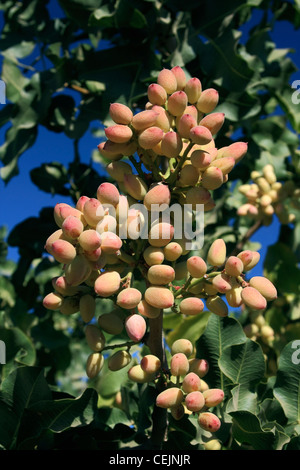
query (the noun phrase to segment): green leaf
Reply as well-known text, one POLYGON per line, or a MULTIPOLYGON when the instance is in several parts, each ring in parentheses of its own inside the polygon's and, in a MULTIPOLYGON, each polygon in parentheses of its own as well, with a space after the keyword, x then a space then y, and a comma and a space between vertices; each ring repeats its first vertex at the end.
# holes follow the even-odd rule
POLYGON ((6 304, 12 307, 14 305, 15 301, 15 297, 16 295, 14 285, 6 278, 1 276, 0 279, 0 297, 4 302, 6 304))
POLYGON ((46 399, 51 399, 51 393, 48 385, 45 379, 43 370, 36 367, 32 367, 22 366, 13 371, 3 382, 0 397, 1 408, 5 410, 5 418, 10 420, 8 428, 1 426, 0 431, 0 443, 6 448, 13 449, 17 447, 18 436, 25 411, 31 406, 41 400, 46 399))
POLYGON ((297 266, 296 259, 292 250, 286 243, 278 242, 273 245, 269 246, 267 252, 264 262, 264 276, 268 278, 284 294, 290 294, 296 297, 300 292, 300 270, 297 266))
POLYGON ((187 317, 183 317, 175 324, 173 324, 173 328, 171 332, 167 336, 167 341, 170 346, 176 340, 182 338, 187 338, 193 343, 201 336, 206 326, 208 320, 210 316, 210 312, 203 312, 198 315, 187 317))
POLYGON ((224 349, 219 361, 219 366, 224 374, 235 384, 245 385, 252 391, 253 387, 263 379, 265 371, 265 361, 261 346, 257 343, 247 338, 246 342, 236 345, 234 344, 224 349))
POLYGON ((44 163, 39 167, 31 170, 30 175, 32 182, 41 190, 55 195, 56 194, 69 195, 69 190, 64 186, 68 183, 67 170, 61 163, 57 162, 53 162, 51 163, 44 163))
POLYGON ((255 414, 257 410, 257 394, 252 391, 248 389, 247 385, 243 384, 244 385, 238 385, 231 390, 232 397, 230 397, 226 405, 226 413, 230 413, 234 411, 248 411, 255 414))
POLYGON ((270 429, 263 429, 261 424, 258 418, 254 414, 247 411, 236 411, 229 414, 232 416, 233 421, 233 425, 232 429, 233 437, 239 442, 245 444, 249 444, 256 450, 276 450, 278 436, 277 438, 273 424, 270 429))
POLYGON ((42 400, 29 406, 30 411, 38 414, 41 427, 45 429, 49 429, 55 432, 60 432, 73 427, 89 425, 94 418, 94 416, 97 406, 98 393, 94 389, 90 388, 84 391, 78 398, 70 398, 55 400, 42 400))
POLYGON ((288 343, 282 350, 280 355, 276 380, 274 387, 274 395, 281 405, 284 411, 285 415, 288 419, 290 423, 300 424, 300 371, 299 362, 300 364, 299 356, 300 344, 298 340, 288 343))
POLYGON ((6 361, 7 365, 9 362, 16 361, 17 363, 32 366, 35 364, 36 356, 36 351, 33 343, 31 339, 20 329, 16 327, 11 328, 0 328, 0 339, 5 342, 6 348, 6 361))
POLYGON ((236 344, 243 344, 247 339, 239 322, 233 318, 227 317, 222 318, 212 314, 208 321, 205 331, 196 343, 196 357, 205 359, 209 362, 210 367, 205 379, 211 387, 221 388, 224 389, 225 384, 229 385, 229 380, 219 368, 219 361, 224 351, 229 347, 236 344))

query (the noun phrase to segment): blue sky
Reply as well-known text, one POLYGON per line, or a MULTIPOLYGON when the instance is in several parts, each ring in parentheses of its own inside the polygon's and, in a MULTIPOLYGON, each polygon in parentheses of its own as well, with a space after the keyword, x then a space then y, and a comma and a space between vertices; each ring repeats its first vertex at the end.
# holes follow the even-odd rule
MULTIPOLYGON (((6 225, 9 231, 18 223, 28 217, 37 215, 43 206, 53 206, 58 202, 69 202, 69 198, 47 194, 38 189, 30 180, 30 171, 43 163, 57 160, 64 164, 71 162, 73 158, 73 143, 62 134, 55 134, 40 126, 37 140, 33 147, 26 151, 19 160, 19 175, 15 177, 5 186, 2 180, 0 180, 0 190, 1 200, 5 202, 2 207, 0 222, 0 226, 6 225)), ((297 49, 299 42, 299 32, 293 30, 292 26, 286 22, 277 22, 273 36, 276 47, 297 49)), ((279 225, 276 218, 270 227, 263 228, 255 235, 254 239, 262 244, 261 259, 263 260, 267 246, 274 243, 278 239, 279 225)), ((88 131, 78 146, 83 163, 89 163, 92 154, 100 140, 96 138, 88 131)), ((57 16, 61 16, 62 12, 56 0, 51 0, 49 4, 51 13, 57 16)), ((290 55, 295 64, 300 64, 300 49, 290 55)), ((18 256, 17 249, 9 248, 9 257, 16 260, 18 256)), ((5 127, 0 132, 0 146, 4 142, 5 134, 5 127)), ((253 275, 261 273, 262 261, 257 267, 253 275)), ((293 75, 291 80, 300 79, 300 72, 293 75)), ((100 166, 94 162, 93 166, 97 170, 101 170, 100 166)), ((249 27, 245 27, 243 34, 247 35, 249 27)), ((2 19, 0 13, 0 28, 2 19)))

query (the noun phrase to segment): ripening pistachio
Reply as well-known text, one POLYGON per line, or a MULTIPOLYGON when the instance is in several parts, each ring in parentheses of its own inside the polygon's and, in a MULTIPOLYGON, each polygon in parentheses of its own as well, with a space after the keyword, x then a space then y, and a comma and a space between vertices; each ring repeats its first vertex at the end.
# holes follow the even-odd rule
POLYGON ((152 382, 155 378, 155 374, 153 373, 148 373, 143 370, 140 365, 141 364, 139 364, 132 366, 128 371, 128 376, 131 381, 138 383, 145 383, 152 382))
POLYGON ((161 367, 161 363, 160 359, 156 356, 152 354, 146 354, 141 360, 140 365, 143 371, 144 371, 151 374, 156 373, 158 372, 161 367))
POLYGON ((86 372, 87 376, 91 379, 95 378, 99 373, 103 367, 105 362, 102 353, 99 352, 95 352, 90 354, 87 360, 86 365, 86 372))
POLYGON ((152 126, 147 128, 142 131, 141 132, 138 137, 138 142, 139 146, 146 150, 153 149, 158 143, 162 141, 164 134, 163 130, 156 126, 152 126))
POLYGON ((209 366, 208 362, 204 359, 193 358, 189 360, 189 372, 192 372, 196 374, 201 378, 205 376, 208 372, 209 368, 209 366))
POLYGON ((180 310, 181 313, 185 315, 196 315, 202 312, 204 308, 204 305, 201 299, 196 297, 187 297, 182 300, 181 301, 179 306, 180 310))
POLYGON ((197 121, 195 117, 190 114, 186 113, 179 116, 178 116, 176 120, 176 124, 177 130, 181 137, 185 139, 189 139, 190 137, 190 133, 191 129, 197 126, 197 121))
MULTIPOLYGON (((257 265, 260 260, 260 256, 259 252, 253 251, 252 252, 252 259, 246 266, 244 263, 244 271, 247 272, 251 270, 251 269, 257 265)), ((240 255, 242 260, 242 255, 241 253, 237 256, 240 257, 240 255)))
POLYGON ((243 204, 238 208, 237 213, 240 216, 250 216, 255 219, 259 215, 257 207, 251 203, 247 203, 243 204))
POLYGON ((163 87, 170 96, 173 93, 177 90, 177 82, 176 77, 172 71, 168 69, 164 68, 159 73, 157 79, 157 83, 163 87))
POLYGON ((128 125, 131 121, 133 117, 133 114, 130 108, 123 104, 119 103, 112 103, 109 108, 109 113, 114 122, 118 124, 128 125))
POLYGON ((187 374, 189 370, 189 364, 187 356, 183 353, 177 353, 173 355, 172 356, 170 362, 170 371, 173 376, 183 376, 187 374))
POLYGON ((148 211, 151 211, 151 206, 154 205, 160 205, 158 206, 165 204, 169 206, 171 198, 171 194, 168 185, 159 183, 151 187, 144 197, 143 203, 146 207, 148 211))
POLYGON ((205 126, 211 133, 213 135, 217 134, 219 130, 220 130, 224 123, 225 118, 225 114, 223 113, 213 113, 206 115, 199 123, 200 126, 205 126))
POLYGON ((182 403, 178 405, 170 408, 170 411, 172 416, 175 420, 179 420, 182 419, 185 413, 185 409, 182 403))
POLYGON ((161 408, 171 408, 179 405, 183 402, 184 398, 184 397, 183 393, 181 389, 177 387, 170 387, 163 391, 157 396, 156 401, 156 406, 160 407, 161 408))
POLYGON ((211 196, 209 192, 206 188, 202 187, 193 187, 188 190, 186 194, 186 204, 191 204, 192 208, 192 209, 196 209, 197 203, 198 205, 205 204, 210 200, 211 196))
POLYGON ((139 342, 144 336, 146 332, 147 326, 145 319, 140 315, 138 314, 132 314, 125 319, 125 328, 127 333, 129 337, 132 341, 139 342))
POLYGON ((245 269, 253 259, 253 254, 254 252, 250 250, 245 250, 241 252, 236 256, 242 261, 244 268, 245 269))
POLYGON ((230 276, 237 277, 241 275, 243 271, 244 267, 242 260, 239 257, 235 256, 231 256, 226 260, 225 267, 225 272, 230 276))
POLYGON ((72 315, 79 312, 80 307, 79 306, 79 299, 76 297, 65 297, 63 300, 62 304, 59 309, 60 313, 67 316, 72 315))
POLYGON ((85 202, 83 209, 83 213, 86 220, 88 224, 91 228, 96 228, 97 224, 101 221, 105 214, 104 208, 103 207, 99 200, 95 198, 90 198, 89 200, 85 202))
POLYGON ((205 400, 203 394, 198 390, 196 390, 188 393, 185 398, 185 404, 188 410, 192 411, 193 412, 198 412, 202 410, 205 405, 205 400))
POLYGON ((56 260, 57 261, 64 264, 69 263, 75 258, 77 254, 76 249, 72 244, 65 240, 60 239, 53 242, 51 248, 51 253, 56 260))
POLYGON ((151 286, 146 289, 144 296, 145 296, 145 301, 153 307, 157 308, 158 309, 166 309, 172 307, 174 303, 174 298, 173 294, 167 287, 155 286, 151 286))
POLYGON ((265 309, 267 305, 267 301, 266 300, 263 296, 256 288, 250 286, 243 288, 241 295, 244 303, 249 307, 255 310, 265 309))
POLYGON ((217 295, 213 295, 209 297, 208 297, 206 301, 206 305, 208 309, 209 310, 213 313, 221 317, 224 317, 228 315, 228 308, 226 304, 223 300, 222 298, 217 295))
POLYGON ((250 323, 243 327, 243 330, 245 334, 247 337, 255 340, 256 339, 258 332, 259 334, 259 329, 258 325, 257 325, 253 323, 250 323))
POLYGON ((207 450, 221 450, 222 447, 220 441, 216 439, 210 439, 210 440, 206 442, 203 444, 206 451, 207 450))
POLYGON ((188 357, 192 355, 194 348, 190 340, 184 338, 180 338, 173 342, 172 346, 171 347, 171 354, 173 355, 179 353, 181 353, 188 357))
POLYGON ((132 359, 131 355, 128 351, 124 350, 119 350, 111 355, 108 360, 108 366, 109 370, 113 371, 117 371, 125 367, 130 363, 132 359))
POLYGON ((133 309, 138 305, 141 300, 142 296, 141 292, 138 289, 130 287, 122 290, 118 294, 116 302, 118 306, 127 310, 128 309, 133 309))
POLYGON ((231 307, 236 308, 240 307, 242 305, 243 301, 241 294, 242 294, 243 287, 238 285, 234 287, 229 291, 225 293, 226 298, 227 302, 231 307))
POLYGON ((181 116, 183 113, 188 103, 188 99, 187 95, 185 91, 179 90, 181 91, 176 91, 169 96, 168 101, 168 112, 174 116, 181 116))
POLYGON ((100 315, 98 318, 98 326, 106 332, 113 335, 117 335, 123 332, 124 325, 123 321, 120 315, 113 311, 113 312, 105 314, 100 315))
POLYGON ((198 126, 194 127, 190 130, 190 134, 189 138, 191 139, 193 143, 200 145, 205 145, 211 142, 213 138, 212 134, 208 128, 202 125, 196 125, 198 126))
POLYGON ((203 392, 203 394, 205 401, 205 406, 209 408, 214 407, 221 403, 224 399, 224 391, 221 389, 213 388, 207 390, 203 392))
POLYGON ((105 183, 100 184, 97 190, 97 198, 101 203, 103 205, 111 205, 115 207, 116 207, 119 202, 119 198, 120 196, 119 192, 117 188, 114 184, 107 182, 103 182, 105 183))
POLYGON ((175 278, 175 272, 173 267, 168 265, 161 264, 159 265, 154 265, 149 268, 147 275, 148 280, 151 284, 156 285, 164 285, 168 284, 174 280, 175 278))
POLYGON ((203 90, 196 104, 197 109, 202 113, 207 114, 212 112, 216 107, 218 103, 219 99, 219 95, 218 91, 212 88, 208 88, 208 89, 203 90))
POLYGON ((234 158, 236 163, 237 163, 246 155, 248 148, 248 144, 245 142, 234 142, 234 143, 225 148, 223 152, 222 153, 222 157, 232 157, 234 158))
POLYGON ((178 185, 182 187, 187 186, 194 186, 197 184, 200 175, 199 170, 192 165, 191 164, 187 164, 185 165, 184 165, 180 172, 179 176, 178 185))
POLYGON ((168 158, 177 158, 180 153, 182 149, 182 140, 180 134, 172 130, 171 130, 164 134, 161 140, 161 153, 168 158))
POLYGON ((131 166, 127 163, 122 161, 114 161, 116 162, 111 162, 106 166, 106 170, 111 177, 118 182, 122 182, 124 178, 124 174, 132 174, 132 170, 131 166))
POLYGON ((159 247, 149 246, 148 246, 143 253, 143 257, 145 261, 148 265, 149 266, 155 265, 162 264, 164 260, 164 254, 163 249, 159 247))
POLYGON ((167 245, 173 238, 174 234, 174 227, 170 224, 167 222, 157 222, 150 228, 148 236, 148 240, 150 245, 156 247, 163 247, 167 245))
POLYGON ((267 301, 271 301, 277 298, 277 290, 273 284, 270 280, 262 276, 255 276, 250 279, 249 284, 252 287, 256 288, 263 296, 267 301))
POLYGON ((186 261, 180 261, 182 262, 177 262, 175 265, 175 280, 182 280, 186 278, 188 274, 187 265, 186 266, 186 261))
POLYGON ((232 286, 231 279, 229 275, 224 273, 220 273, 214 277, 212 281, 212 285, 216 288, 219 293, 225 293, 232 290, 232 286))
POLYGON ((92 229, 88 229, 84 231, 83 231, 78 238, 78 242, 82 249, 89 252, 96 250, 101 246, 101 239, 99 234, 96 230, 92 229))
POLYGON ((200 150, 194 150, 191 155, 191 164, 196 168, 197 168, 202 171, 209 167, 212 162, 212 153, 200 150))
POLYGON ((274 169, 275 168, 271 165, 265 165, 262 171, 263 171, 263 176, 265 177, 269 184, 271 184, 271 185, 277 181, 277 178, 274 169))
POLYGON ((67 284, 65 276, 59 276, 52 279, 52 285, 54 290, 60 294, 64 296, 72 296, 77 294, 79 290, 77 286, 70 286, 67 284))
POLYGON ((83 213, 83 208, 86 201, 90 199, 88 196, 81 196, 77 201, 75 208, 77 209, 83 213))
POLYGON ((64 299, 63 295, 60 294, 56 292, 52 292, 48 294, 43 298, 43 305, 46 309, 51 310, 55 310, 53 311, 59 310, 62 304, 64 299))
POLYGON ((207 431, 212 433, 217 431, 219 430, 221 426, 221 422, 219 418, 213 413, 209 412, 203 412, 199 414, 198 419, 198 423, 201 428, 207 431))
POLYGON ((160 85, 156 83, 153 83, 148 86, 148 93, 147 91, 148 96, 148 100, 154 105, 163 106, 165 103, 167 99, 167 93, 165 89, 160 85))
POLYGON ((187 82, 185 86, 184 90, 188 98, 188 102, 191 104, 196 104, 200 97, 202 90, 202 86, 200 80, 196 77, 191 77, 187 82))
POLYGON ((158 115, 155 122, 155 126, 158 127, 164 131, 165 133, 169 131, 172 125, 172 122, 173 118, 164 107, 156 105, 153 105, 151 109, 157 113, 158 115))
POLYGON ((223 182, 224 182, 223 173, 218 167, 210 166, 206 168, 202 174, 201 181, 201 185, 205 188, 209 190, 213 190, 217 189, 222 186, 223 182))
POLYGON ((54 219, 57 225, 61 228, 64 221, 67 217, 71 215, 78 218, 83 224, 85 226, 87 221, 86 221, 84 216, 82 212, 79 210, 65 203, 57 203, 54 208, 54 219))
POLYGON ((171 242, 167 244, 163 249, 164 258, 168 261, 175 261, 181 256, 183 251, 181 246, 179 243, 175 242, 171 242))
POLYGON ((171 70, 174 75, 175 75, 177 84, 177 90, 183 90, 185 86, 187 81, 185 73, 183 69, 179 66, 174 66, 171 70))
POLYGON ((212 244, 209 249, 207 256, 207 263, 213 266, 221 266, 225 263, 226 255, 226 245, 223 239, 216 239, 212 244))
POLYGON ((218 289, 211 283, 213 282, 205 281, 203 287, 203 293, 204 291, 206 295, 211 296, 215 296, 213 295, 218 294, 218 289))
POLYGON ((82 319, 85 323, 89 323, 93 318, 95 314, 96 307, 96 303, 95 299, 92 295, 88 294, 84 295, 80 297, 79 305, 79 309, 80 315, 82 319))
POLYGON ((106 254, 115 254, 121 248, 123 243, 121 238, 116 234, 114 232, 106 231, 102 232, 100 236, 101 240, 101 250, 106 254))
POLYGON ((263 325, 260 330, 261 339, 265 342, 268 343, 273 341, 275 337, 275 333, 273 329, 273 328, 268 325, 263 325))
POLYGON ((211 163, 211 166, 215 166, 219 168, 222 171, 223 175, 226 175, 231 172, 235 165, 235 161, 233 157, 221 157, 223 158, 218 158, 211 163))
POLYGON ((121 279, 119 273, 115 271, 111 272, 109 272, 100 274, 96 280, 94 286, 95 292, 101 297, 109 297, 114 294, 119 290, 120 286, 121 279))
MULTIPOLYGON (((104 232, 108 232, 107 231, 115 233, 115 232, 117 228, 117 221, 115 217, 109 214, 108 214, 103 217, 103 218, 97 225, 96 230, 99 235, 100 235, 104 232)), ((100 240, 101 242, 101 237, 100 240)))
POLYGON ((100 352, 103 348, 105 345, 105 338, 102 332, 96 325, 92 324, 88 324, 85 328, 85 335, 87 343, 91 350, 95 351, 96 352, 100 352))
POLYGON ((112 142, 117 143, 124 143, 128 142, 131 138, 133 134, 133 133, 130 127, 126 125, 122 125, 116 124, 117 125, 112 125, 106 128, 105 129, 105 134, 108 139, 112 142))
POLYGON ((147 303, 145 299, 142 299, 139 303, 137 307, 138 312, 142 315, 148 318, 156 318, 160 315, 161 311, 159 308, 154 307, 148 303, 147 303))
POLYGON ((65 267, 65 276, 67 284, 71 286, 77 286, 86 281, 90 275, 92 270, 90 262, 83 255, 79 254, 69 263, 65 267))
POLYGON ((64 235, 69 238, 73 239, 77 239, 84 229, 84 226, 80 219, 71 215, 70 215, 63 221, 62 226, 61 228, 64 235))
POLYGON ((193 372, 188 372, 185 376, 183 380, 181 385, 182 389, 185 393, 190 393, 196 391, 200 391, 201 387, 201 380, 199 376, 193 372))
POLYGON ((135 199, 138 200, 143 200, 148 190, 147 184, 142 180, 139 176, 131 174, 125 174, 124 177, 124 186, 127 193, 135 199))
POLYGON ((135 130, 140 131, 142 131, 154 125, 158 116, 157 112, 150 109, 151 110, 148 110, 142 111, 134 115, 131 123, 135 130))
POLYGON ((50 254, 52 254, 52 245, 55 241, 60 240, 66 240, 66 236, 64 234, 62 229, 58 229, 50 235, 47 239, 44 247, 46 251, 50 254))
POLYGON ((106 140, 105 142, 101 142, 97 147, 101 156, 105 158, 112 161, 112 162, 120 160, 123 156, 122 152, 121 151, 120 145, 110 141, 111 140, 106 140))

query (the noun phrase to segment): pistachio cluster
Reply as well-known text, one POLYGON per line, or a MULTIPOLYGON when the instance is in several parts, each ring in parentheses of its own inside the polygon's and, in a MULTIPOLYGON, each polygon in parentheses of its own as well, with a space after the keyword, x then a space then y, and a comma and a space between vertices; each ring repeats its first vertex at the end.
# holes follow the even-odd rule
POLYGON ((289 210, 293 208, 299 209, 300 205, 300 191, 292 180, 281 182, 277 180, 275 171, 273 165, 266 165, 261 172, 257 171, 252 171, 251 176, 252 182, 242 185, 238 188, 240 193, 246 197, 247 201, 238 208, 237 215, 250 217, 254 220, 260 220, 263 225, 267 226, 271 224, 274 216, 277 216, 281 224, 286 224, 293 223, 295 219, 295 215, 289 210))

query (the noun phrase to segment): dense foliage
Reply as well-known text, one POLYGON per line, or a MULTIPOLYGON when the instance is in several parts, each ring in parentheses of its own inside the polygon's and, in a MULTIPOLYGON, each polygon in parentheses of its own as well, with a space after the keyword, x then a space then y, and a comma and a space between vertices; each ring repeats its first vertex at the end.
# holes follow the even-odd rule
MULTIPOLYGON (((61 260, 51 257, 45 248, 46 240, 58 229, 53 206, 42 208, 40 213, 22 221, 8 233, 2 226, 0 248, 0 339, 6 344, 6 361, 1 367, 0 413, 1 417, 0 444, 3 449, 135 449, 193 450, 211 448, 273 450, 300 449, 299 365, 300 305, 299 239, 300 235, 299 190, 299 148, 300 110, 289 78, 297 70, 286 49, 279 49, 271 38, 276 22, 287 21, 296 29, 300 26, 300 2, 251 0, 246 1, 180 1, 122 0, 59 0, 63 15, 51 15, 48 2, 29 0, 17 3, 7 0, 0 5, 5 19, 0 42, 3 60, 1 77, 6 84, 7 104, 0 109, 0 123, 6 130, 4 143, 0 148, 2 179, 8 184, 18 173, 18 160, 34 146, 41 127, 62 134, 74 143, 74 159, 67 167, 59 161, 60 150, 56 149, 53 161, 45 162, 30 173, 32 183, 45 192, 68 198, 70 206, 75 207, 81 197, 95 198, 102 182, 116 183, 107 168, 109 154, 95 149, 90 164, 82 163, 79 150, 80 139, 90 130, 103 142, 112 123, 110 103, 121 103, 137 114, 147 106, 149 85, 156 83, 162 69, 182 68, 187 78, 198 77, 204 89, 218 90, 219 100, 214 112, 226 115, 214 140, 217 149, 227 148, 238 142, 248 143, 247 152, 217 188, 211 187, 215 206, 205 213, 204 245, 200 252, 183 255, 183 263, 193 254, 207 259, 213 241, 224 240, 228 254, 238 255, 242 252, 260 253, 261 245, 257 242, 261 228, 275 220, 281 225, 278 240, 268 248, 263 264, 263 275, 276 287, 277 293, 260 306, 248 300, 236 306, 229 298, 229 311, 221 315, 206 301, 199 315, 179 314, 180 303, 165 309, 162 318, 167 360, 171 362, 172 345, 183 337, 195 345, 194 354, 210 365, 203 375, 208 389, 223 390, 222 400, 213 401, 212 412, 220 418, 221 426, 214 433, 197 425, 197 415, 190 413, 178 416, 157 405, 157 381, 137 383, 129 379, 128 370, 153 351, 153 343, 147 337, 130 347, 131 363, 113 372, 105 360, 98 374, 86 373, 87 360, 91 352, 85 332, 86 320, 78 311, 70 315, 45 307, 45 297, 53 291, 53 280, 62 275, 61 260), (16 264, 7 257, 7 246, 19 248, 19 259, 16 264), (156 432, 162 422, 167 426, 167 433, 156 432), (249 34, 242 33, 250 21, 252 26, 249 34)), ((148 174, 145 180, 175 182, 162 159, 160 168, 136 158, 127 158, 136 175, 148 174)), ((106 334, 105 359, 109 359, 115 345, 127 343, 129 330, 106 334)), ((95 318, 111 313, 116 299, 105 295, 95 305, 95 318)), ((191 279, 179 276, 179 295, 190 286, 191 279)), ((135 287, 144 293, 143 275, 135 277, 135 287)), ((139 245, 134 252, 136 262, 142 255, 145 245, 139 245)), ((165 375, 179 375, 172 368, 165 375)))

